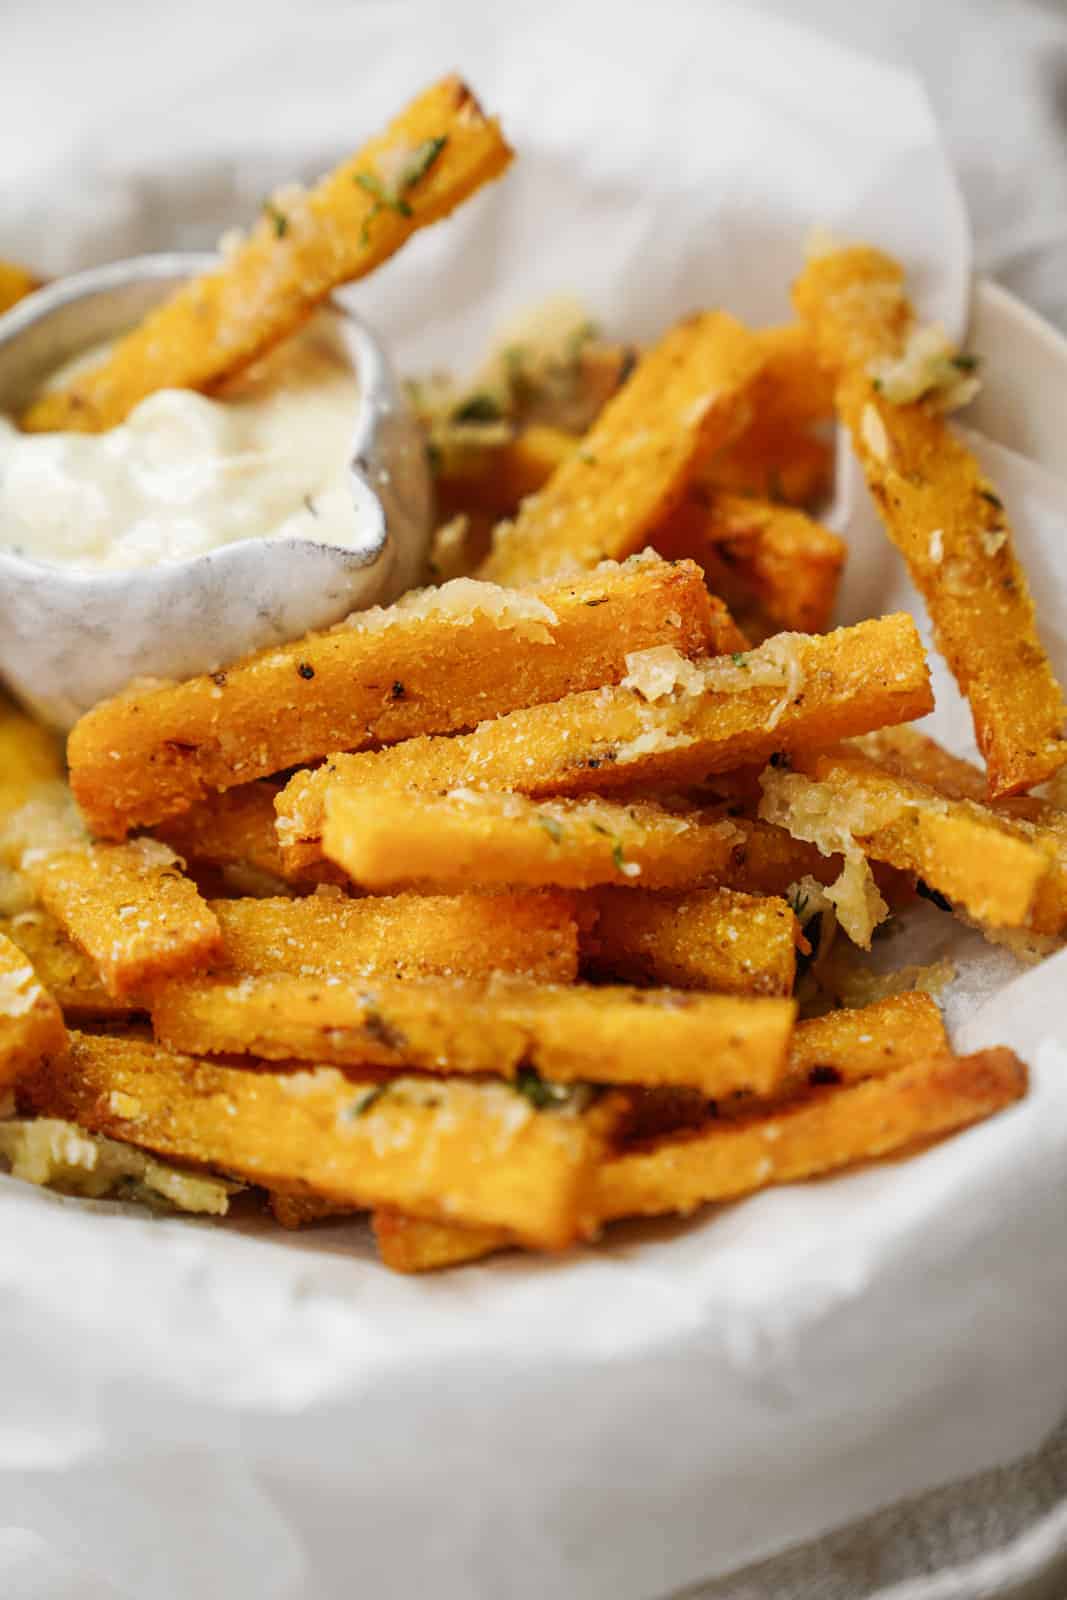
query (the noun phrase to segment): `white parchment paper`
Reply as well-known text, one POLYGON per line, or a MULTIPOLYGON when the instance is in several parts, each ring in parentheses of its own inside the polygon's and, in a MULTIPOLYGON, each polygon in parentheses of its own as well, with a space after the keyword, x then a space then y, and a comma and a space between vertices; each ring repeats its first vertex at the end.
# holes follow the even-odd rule
MULTIPOLYGON (((152 1220, 111 1205, 72 1202, 1 1180, 0 1279, 0 1589, 15 1600, 112 1599, 340 1600, 341 1595, 649 1600, 1036 1445, 1063 1411, 1067 1262, 1058 1246, 1067 1191, 1067 1049, 1059 1002, 1067 956, 1020 978, 1010 959, 928 911, 924 936, 953 948, 963 974, 948 1002, 966 1045, 1010 1042, 1035 1065, 1031 1099, 1002 1117, 915 1159, 760 1197, 685 1225, 614 1229, 605 1248, 552 1261, 510 1257, 423 1282, 394 1278, 378 1266, 359 1224, 283 1238, 261 1227, 152 1220)), ((546 292, 582 292, 612 331, 648 337, 685 309, 720 301, 755 321, 781 318, 810 222, 876 241, 907 260, 924 314, 962 331, 970 266, 968 228, 925 101, 914 81, 736 6, 693 3, 665 6, 306 4, 297 13, 264 0, 251 31, 220 13, 209 51, 176 11, 159 22, 145 87, 133 71, 65 164, 0 197, 0 248, 56 271, 140 249, 209 242, 281 180, 322 170, 424 80, 457 66, 503 119, 521 155, 510 176, 358 291, 407 370, 475 356, 494 320, 546 292)), ((1014 515, 1058 668, 1067 673, 1063 488, 997 452, 989 464, 1014 515)), ((910 603, 900 566, 856 500, 849 523, 855 549, 845 608, 858 615, 910 603)), ((942 733, 964 749, 970 731, 947 687, 937 714, 942 733)))

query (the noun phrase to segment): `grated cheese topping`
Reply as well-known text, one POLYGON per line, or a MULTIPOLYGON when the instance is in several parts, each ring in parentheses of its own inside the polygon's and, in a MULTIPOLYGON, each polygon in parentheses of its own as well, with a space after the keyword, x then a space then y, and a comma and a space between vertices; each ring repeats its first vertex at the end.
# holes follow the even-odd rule
POLYGON ((0 1019, 20 1017, 30 1012, 43 996, 43 991, 29 962, 9 972, 0 972, 0 1019))
POLYGON ((869 403, 863 409, 860 421, 860 430, 863 443, 875 459, 883 463, 887 461, 889 456, 889 439, 883 420, 876 407, 869 403))
POLYGON ((905 405, 928 396, 942 412, 961 408, 973 399, 981 387, 980 380, 973 371, 973 360, 959 355, 943 329, 938 324, 912 328, 900 357, 876 361, 869 369, 881 395, 892 404, 905 405))
POLYGON ((844 865, 837 879, 822 891, 836 910, 838 921, 852 941, 868 949, 874 929, 890 912, 874 881, 866 858, 854 839, 894 820, 904 808, 903 803, 886 798, 876 802, 857 792, 844 793, 830 786, 782 769, 767 767, 760 778, 763 794, 758 816, 785 828, 794 838, 815 844, 824 855, 842 854, 844 865))
POLYGON ((87 1198, 113 1197, 138 1200, 157 1206, 163 1204, 179 1211, 220 1216, 227 1214, 230 1196, 242 1186, 214 1176, 181 1170, 124 1143, 87 1133, 72 1123, 52 1118, 0 1120, 0 1156, 17 1179, 87 1198))
POLYGON ((625 655, 627 672, 621 681, 621 686, 639 693, 645 700, 653 703, 670 696, 677 690, 684 695, 699 695, 707 685, 702 669, 671 646, 658 646, 625 655))
POLYGON ((433 618, 458 626, 470 626, 478 616, 503 629, 508 629, 528 639, 548 643, 554 639, 550 629, 560 621, 552 609, 534 594, 460 576, 436 587, 412 591, 389 607, 375 607, 355 613, 337 626, 365 633, 379 632, 397 624, 433 618))

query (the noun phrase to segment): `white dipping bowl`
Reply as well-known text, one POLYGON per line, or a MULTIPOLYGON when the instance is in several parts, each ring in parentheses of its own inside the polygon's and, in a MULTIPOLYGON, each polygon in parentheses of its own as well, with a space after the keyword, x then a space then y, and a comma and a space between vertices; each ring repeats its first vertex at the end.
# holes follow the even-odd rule
MULTIPOLYGON (((342 292, 331 299, 359 384, 350 455, 350 480, 359 542, 343 547, 294 538, 258 538, 229 544, 190 559, 127 572, 86 572, 0 550, 0 679, 19 701, 45 722, 65 732, 90 707, 141 677, 180 679, 220 668, 253 651, 332 625, 355 610, 390 602, 425 576, 431 525, 432 491, 422 436, 379 341, 353 313, 342 292)), ((0 319, 0 412, 17 413, 50 372, 95 345, 123 334, 186 279, 217 265, 212 255, 170 254, 134 258, 65 278, 29 296, 0 319)))

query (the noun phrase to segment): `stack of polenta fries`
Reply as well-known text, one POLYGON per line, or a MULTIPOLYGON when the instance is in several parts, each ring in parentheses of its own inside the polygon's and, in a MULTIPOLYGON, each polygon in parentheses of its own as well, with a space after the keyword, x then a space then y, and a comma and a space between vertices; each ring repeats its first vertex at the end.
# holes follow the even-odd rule
MULTIPOLYGON (((467 391, 438 383, 423 409, 445 521, 436 544, 450 580, 190 682, 132 689, 82 718, 63 757, 45 732, 11 709, 0 722, 0 861, 7 876, 0 950, 0 1075, 27 1127, 65 1127, 264 1191, 282 1224, 370 1210, 383 1261, 402 1271, 428 1270, 511 1247, 561 1249, 624 1217, 674 1214, 903 1150, 991 1115, 1025 1093, 1026 1069, 1007 1049, 955 1057, 933 998, 919 989, 798 1021, 797 967, 823 955, 836 927, 862 947, 919 892, 997 937, 1049 949, 1067 929, 1067 813, 1034 794, 1067 760, 1062 696, 1042 648, 1004 506, 944 417, 973 387, 972 363, 915 323, 894 262, 858 247, 811 259, 795 288, 796 324, 751 331, 720 310, 686 318, 638 358, 584 330, 551 358, 512 350, 467 391), (932 710, 927 664, 913 621, 903 613, 828 632, 847 547, 809 515, 829 476, 825 426, 835 409, 849 428, 886 525, 927 602, 941 648, 971 705, 985 772, 948 755, 908 724, 932 710)), ((278 220, 276 204, 235 254, 148 319, 104 363, 37 401, 26 426, 105 429, 157 387, 213 385, 299 325, 336 285, 361 275, 508 165, 509 147, 462 84, 446 79, 278 220)))

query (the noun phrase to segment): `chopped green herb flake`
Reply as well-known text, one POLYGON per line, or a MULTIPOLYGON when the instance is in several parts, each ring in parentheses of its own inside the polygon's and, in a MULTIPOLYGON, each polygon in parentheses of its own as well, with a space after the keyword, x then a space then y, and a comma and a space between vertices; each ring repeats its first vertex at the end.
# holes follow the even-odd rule
POLYGON ((562 837, 562 826, 556 819, 544 814, 536 814, 535 819, 538 825, 542 827, 556 845, 560 844, 562 837))
POLYGON ((401 181, 402 192, 406 193, 426 175, 438 159, 448 142, 447 134, 428 139, 416 148, 401 181))
POLYGON ((502 406, 496 397, 486 392, 480 392, 472 395, 458 406, 452 414, 452 420, 458 423, 471 422, 489 422, 501 420, 504 414, 502 406))
POLYGON ((439 136, 425 141, 414 150, 407 166, 393 189, 387 190, 377 176, 366 172, 355 174, 353 181, 373 198, 374 204, 364 221, 361 232, 361 241, 365 246, 369 241, 369 226, 383 210, 390 210, 405 218, 413 217, 413 211, 406 198, 411 189, 422 179, 434 164, 447 143, 447 136, 439 136))
POLYGON ((390 1085, 384 1083, 373 1086, 362 1093, 347 1107, 344 1113, 346 1120, 354 1120, 367 1114, 372 1108, 388 1091, 390 1085))
POLYGON ((952 360, 951 364, 960 372, 971 373, 977 370, 980 364, 980 358, 974 354, 966 353, 958 353, 952 360))
POLYGON ((388 1050, 397 1053, 402 1052, 408 1043, 402 1031, 389 1022, 387 1018, 372 1005, 368 1004, 364 1011, 362 1027, 364 1032, 368 1037, 388 1050))
POLYGON ((263 204, 263 211, 272 223, 275 235, 279 239, 285 237, 289 229, 289 220, 285 213, 270 200, 263 204))
POLYGON ((744 653, 738 652, 731 652, 731 658, 733 663, 736 667, 740 667, 749 670, 749 665, 746 660, 744 653))
POLYGON ((983 499, 998 510, 1004 510, 1003 501, 994 492, 981 488, 978 492, 983 499))
POLYGON ((579 358, 583 346, 597 336, 598 330, 596 324, 588 320, 577 326, 569 336, 567 354, 572 362, 576 362, 579 358))
POLYGON ((798 889, 788 896, 788 903, 798 920, 802 920, 809 901, 809 896, 798 889))
POLYGON ((571 1097, 571 1088, 544 1080, 536 1069, 530 1066, 520 1066, 516 1074, 514 1085, 516 1092, 523 1096, 538 1110, 550 1109, 565 1104, 571 1097))

